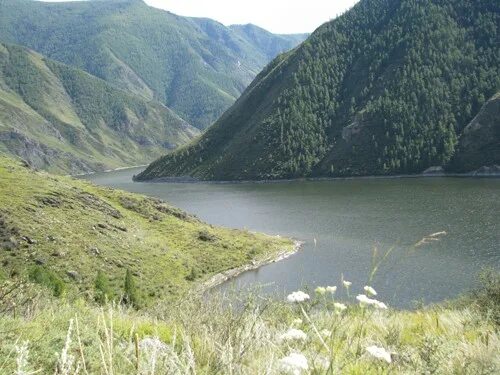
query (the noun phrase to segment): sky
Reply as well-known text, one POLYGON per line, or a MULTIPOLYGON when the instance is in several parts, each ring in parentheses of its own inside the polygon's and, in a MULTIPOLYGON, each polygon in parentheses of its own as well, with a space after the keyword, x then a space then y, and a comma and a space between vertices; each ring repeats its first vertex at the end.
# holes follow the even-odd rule
POLYGON ((170 11, 176 14, 184 16, 203 17, 214 19, 226 25, 252 23, 273 32, 282 34, 291 33, 310 33, 322 24, 334 18, 355 4, 358 0, 145 0, 146 3, 152 6, 170 11))

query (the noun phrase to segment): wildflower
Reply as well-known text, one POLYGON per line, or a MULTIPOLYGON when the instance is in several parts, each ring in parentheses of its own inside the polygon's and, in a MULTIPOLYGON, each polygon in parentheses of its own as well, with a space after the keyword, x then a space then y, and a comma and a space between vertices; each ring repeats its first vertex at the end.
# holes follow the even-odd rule
POLYGON ((307 294, 301 291, 297 291, 292 293, 287 296, 287 301, 291 303, 298 303, 306 301, 310 299, 310 296, 307 294))
POLYGON ((391 363, 392 362, 391 355, 387 350, 381 347, 374 346, 370 346, 366 348, 366 350, 369 354, 378 359, 384 360, 389 363, 391 363))
POLYGON ((337 303, 334 303, 334 307, 337 312, 341 312, 347 309, 347 306, 345 304, 339 303, 335 302, 337 303))
POLYGON ((374 300, 371 300, 370 298, 363 294, 361 294, 356 297, 356 298, 359 302, 361 306, 368 305, 372 303, 370 302, 374 300))
POLYGON ((302 325, 303 322, 302 319, 298 318, 296 319, 291 323, 294 325, 302 325))
POLYGON ((324 329, 319 333, 323 336, 327 337, 331 336, 331 331, 327 330, 328 329, 324 329))
POLYGON ((378 294, 377 293, 371 286, 365 286, 364 289, 367 294, 370 295, 374 296, 378 294))
POLYGON ((375 304, 374 304, 376 308, 383 309, 388 309, 387 305, 385 303, 378 301, 377 300, 375 304))
POLYGON ((361 294, 356 297, 362 307, 366 306, 367 305, 373 306, 380 309, 386 309, 388 308, 386 304, 375 299, 370 298, 365 295, 361 294))
POLYGON ((336 286, 327 286, 326 289, 326 291, 332 294, 334 294, 336 292, 337 288, 336 286))
POLYGON ((299 353, 292 353, 285 357, 279 360, 279 366, 281 371, 288 374, 296 375, 300 375, 303 371, 307 371, 309 368, 307 358, 303 354, 299 353))
POLYGON ((327 291, 325 287, 318 287, 315 289, 315 293, 319 295, 324 295, 326 292, 327 291))
POLYGON ((307 338, 307 334, 301 330, 292 328, 285 333, 280 336, 280 340, 285 341, 304 340, 308 339, 307 338))
POLYGON ((344 280, 342 282, 344 287, 347 289, 352 285, 352 282, 344 280))

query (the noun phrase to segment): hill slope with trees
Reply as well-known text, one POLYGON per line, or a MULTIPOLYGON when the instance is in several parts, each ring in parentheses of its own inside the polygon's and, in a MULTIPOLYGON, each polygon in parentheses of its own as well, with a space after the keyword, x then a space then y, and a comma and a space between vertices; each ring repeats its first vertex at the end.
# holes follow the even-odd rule
POLYGON ((200 132, 189 125, 164 105, 115 88, 104 81, 77 69, 53 61, 23 47, 0 43, 0 152, 21 157, 34 167, 61 173, 81 173, 146 163, 174 148, 186 143, 200 132))
POLYGON ((100 298, 99 292, 106 292, 108 300, 119 299, 126 293, 140 305, 145 306, 157 299, 180 297, 215 274, 273 257, 293 249, 292 240, 211 226, 158 199, 95 186, 90 183, 68 177, 51 175, 45 172, 37 172, 11 159, 0 156, 0 281, 22 276, 46 287, 56 296, 82 294, 100 298))
POLYGON ((154 99, 166 105, 193 126, 202 129, 210 125, 226 109, 232 104, 261 69, 277 54, 295 47, 306 36, 293 36, 274 35, 264 30, 251 26, 252 34, 237 27, 231 28, 209 19, 183 17, 148 6, 140 0, 112 0, 53 3, 25 0, 3 0, 0 4, 0 40, 26 46, 50 58, 76 67, 105 80, 120 88, 128 90, 149 100, 154 99))
MULTIPOLYGON (((419 173, 431 166, 440 165, 455 170, 464 170, 465 162, 450 163, 467 126, 479 112, 484 104, 500 90, 498 27, 500 20, 499 4, 490 1, 428 0, 362 0, 345 14, 321 27, 298 48, 277 58, 262 71, 237 102, 199 140, 155 162, 137 178, 142 179, 175 176, 189 176, 210 180, 275 179, 300 177, 376 175, 419 173)), ((489 165, 499 163, 498 146, 480 162, 489 165)), ((499 120, 495 116, 494 126, 498 128, 499 120)))

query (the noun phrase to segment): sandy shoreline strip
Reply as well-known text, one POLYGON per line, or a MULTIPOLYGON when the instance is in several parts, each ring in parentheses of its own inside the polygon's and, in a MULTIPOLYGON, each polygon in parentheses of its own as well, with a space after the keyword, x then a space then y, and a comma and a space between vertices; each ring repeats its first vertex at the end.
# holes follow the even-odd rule
POLYGON ((295 240, 291 250, 287 250, 281 251, 274 255, 251 263, 216 274, 196 288, 196 291, 202 293, 222 284, 236 277, 245 272, 257 269, 268 264, 278 262, 285 259, 298 252, 304 243, 304 242, 295 240))

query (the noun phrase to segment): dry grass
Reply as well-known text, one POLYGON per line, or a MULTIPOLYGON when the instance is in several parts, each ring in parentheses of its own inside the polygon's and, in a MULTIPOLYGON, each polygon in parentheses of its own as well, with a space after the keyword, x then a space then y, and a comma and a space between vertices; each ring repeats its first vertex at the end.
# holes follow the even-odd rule
POLYGON ((44 296, 31 288, 30 292, 39 296, 17 310, 16 317, 10 309, 0 317, 0 373, 107 374, 281 374, 284 369, 282 359, 292 353, 300 353, 306 358, 308 370, 295 373, 328 374, 346 373, 351 374, 425 373, 448 374, 496 374, 500 369, 498 325, 470 299, 467 304, 431 307, 414 311, 399 311, 362 307, 353 300, 344 312, 333 306, 334 294, 318 294, 309 301, 298 303, 279 302, 250 296, 240 300, 235 296, 213 295, 209 298, 190 297, 176 305, 160 303, 147 311, 140 312, 114 305, 98 308, 81 301, 63 301, 44 296), (390 352, 391 363, 370 355, 365 348, 375 345, 390 352), (282 336, 291 328, 301 330, 306 336, 295 340, 282 336))

